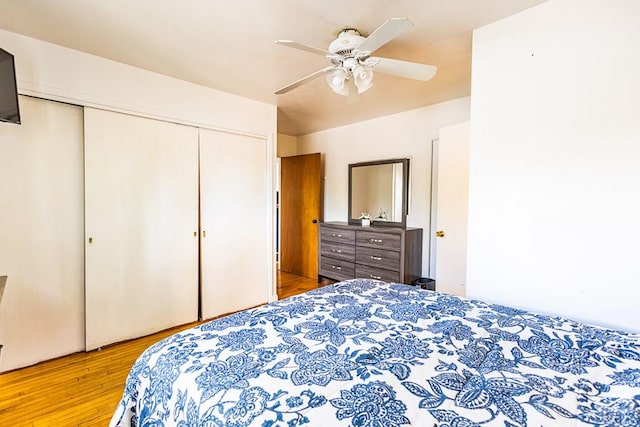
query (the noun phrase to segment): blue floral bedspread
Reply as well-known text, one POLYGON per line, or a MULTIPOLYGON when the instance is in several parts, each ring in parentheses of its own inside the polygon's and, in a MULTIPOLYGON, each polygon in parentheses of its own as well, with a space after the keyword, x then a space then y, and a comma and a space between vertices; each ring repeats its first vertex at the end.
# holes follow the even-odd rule
POLYGON ((489 426, 640 426, 640 335, 587 325, 559 317, 553 317, 395 284, 358 279, 332 285, 267 305, 221 318, 169 337, 146 350, 132 367, 121 402, 112 420, 111 426, 343 426, 393 427, 402 425, 456 427, 489 426))

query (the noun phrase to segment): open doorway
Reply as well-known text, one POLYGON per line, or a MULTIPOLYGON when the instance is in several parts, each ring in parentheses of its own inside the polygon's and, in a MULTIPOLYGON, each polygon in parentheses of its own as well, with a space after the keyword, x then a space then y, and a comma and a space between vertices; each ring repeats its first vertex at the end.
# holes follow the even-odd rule
POLYGON ((318 272, 318 224, 322 218, 322 199, 321 156, 320 152, 312 154, 284 157, 280 159, 280 189, 279 193, 280 235, 279 254, 278 258, 281 271, 311 278, 317 278, 318 272))

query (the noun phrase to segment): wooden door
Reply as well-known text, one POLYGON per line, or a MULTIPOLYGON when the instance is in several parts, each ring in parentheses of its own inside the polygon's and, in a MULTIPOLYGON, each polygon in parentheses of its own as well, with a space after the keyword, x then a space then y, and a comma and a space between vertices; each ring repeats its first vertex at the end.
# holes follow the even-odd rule
POLYGON ((462 296, 466 296, 467 236, 468 184, 469 174, 469 121, 460 124, 449 126, 440 130, 437 159, 436 226, 434 235, 435 243, 435 273, 436 287, 438 291, 462 296))
POLYGON ((272 290, 273 272, 272 222, 273 216, 270 196, 272 189, 269 168, 268 145, 265 139, 204 129, 200 129, 200 201, 201 223, 201 317, 205 319, 267 303, 272 290))
POLYGON ((317 278, 318 272, 318 223, 321 219, 321 153, 304 155, 281 158, 281 257, 280 270, 287 272, 311 278, 317 278))

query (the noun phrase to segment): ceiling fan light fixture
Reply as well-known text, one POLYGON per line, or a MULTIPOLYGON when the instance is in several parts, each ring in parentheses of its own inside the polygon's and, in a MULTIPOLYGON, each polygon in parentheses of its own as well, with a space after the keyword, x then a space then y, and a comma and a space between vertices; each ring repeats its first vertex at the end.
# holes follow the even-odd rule
POLYGON ((348 93, 347 80, 348 82, 348 73, 343 69, 337 68, 328 75, 326 79, 329 86, 335 93, 346 96, 348 93))
POLYGON ((373 69, 369 67, 361 65, 358 65, 353 68, 352 73, 354 78, 354 82, 358 90, 358 94, 362 94, 373 86, 373 69))

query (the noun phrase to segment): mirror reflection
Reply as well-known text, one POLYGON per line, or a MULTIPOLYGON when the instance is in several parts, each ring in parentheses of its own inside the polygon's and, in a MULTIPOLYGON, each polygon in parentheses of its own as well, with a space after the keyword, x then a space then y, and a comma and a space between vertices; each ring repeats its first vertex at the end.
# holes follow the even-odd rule
POLYGON ((350 165, 350 221, 357 221, 363 212, 369 214, 373 222, 379 225, 393 225, 404 224, 406 212, 406 187, 408 159, 400 159, 356 164, 350 165))

